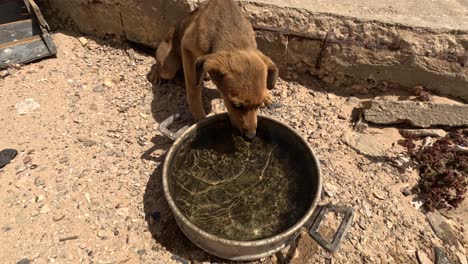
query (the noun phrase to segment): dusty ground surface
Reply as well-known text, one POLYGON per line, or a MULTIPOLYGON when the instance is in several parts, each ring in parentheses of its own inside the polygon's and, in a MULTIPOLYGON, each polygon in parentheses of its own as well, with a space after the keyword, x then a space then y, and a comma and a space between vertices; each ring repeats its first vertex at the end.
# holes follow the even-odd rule
MULTIPOLYGON (((161 183, 162 161, 172 142, 157 132, 158 123, 175 112, 183 112, 187 117, 183 85, 175 83, 152 87, 145 77, 154 60, 129 48, 90 40, 84 48, 75 36, 58 32, 54 37, 58 47, 57 57, 22 67, 0 81, 0 149, 13 148, 21 152, 14 160, 0 171, 0 238, 0 263, 15 263, 25 258, 37 263, 177 263, 170 258, 175 254, 183 258, 203 262, 222 262, 200 250, 181 234, 171 215, 162 192, 161 183), (15 103, 32 97, 41 107, 28 115, 16 114, 15 103)), ((405 196, 401 190, 414 186, 419 176, 412 170, 401 173, 386 160, 394 158, 404 149, 395 145, 400 136, 396 128, 369 128, 364 133, 381 141, 381 157, 371 158, 358 154, 342 142, 343 133, 352 133, 351 112, 363 99, 326 93, 317 83, 307 86, 280 81, 273 93, 277 102, 271 109, 263 109, 263 113, 288 123, 308 139, 321 161, 324 185, 324 194, 319 204, 334 204, 350 206, 355 209, 355 220, 339 251, 332 255, 320 248, 314 241, 304 234, 290 263, 417 263, 416 252, 431 254, 433 246, 440 246, 455 260, 466 253, 467 238, 466 205, 450 215, 450 225, 461 242, 459 247, 446 245, 434 234, 423 213, 412 205, 413 195, 405 196)), ((211 106, 211 113, 223 112, 223 106, 215 91, 209 90, 205 94, 207 105, 211 106)), ((278 263, 278 256, 259 261, 265 263, 278 263)), ((379 97, 394 98, 393 94, 379 97)), ((183 122, 190 123, 190 118, 184 118, 183 122)))

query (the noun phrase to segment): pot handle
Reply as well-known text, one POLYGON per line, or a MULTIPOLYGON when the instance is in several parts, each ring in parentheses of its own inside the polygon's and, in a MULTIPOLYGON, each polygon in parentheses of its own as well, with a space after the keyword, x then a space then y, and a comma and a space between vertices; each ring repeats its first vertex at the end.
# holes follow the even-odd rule
POLYGON ((327 250, 333 253, 337 251, 339 247, 342 240, 346 234, 353 221, 354 209, 346 206, 327 205, 317 208, 311 218, 312 223, 308 231, 310 236, 320 245, 327 250), (341 222, 331 242, 327 241, 319 232, 319 229, 325 217, 329 212, 337 213, 343 215, 341 222))
POLYGON ((177 113, 170 116, 162 122, 160 124, 158 128, 159 133, 160 132, 165 136, 171 139, 171 140, 175 140, 190 127, 186 126, 185 126, 180 129, 176 132, 175 133, 169 130, 168 127, 173 124, 173 122, 181 117, 181 113, 177 113))

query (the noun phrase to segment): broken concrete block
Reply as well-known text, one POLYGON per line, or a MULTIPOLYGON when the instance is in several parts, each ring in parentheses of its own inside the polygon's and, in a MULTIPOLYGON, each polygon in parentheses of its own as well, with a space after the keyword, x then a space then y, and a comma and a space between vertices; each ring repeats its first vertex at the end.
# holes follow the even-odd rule
POLYGON ((453 127, 468 126, 468 105, 437 104, 408 101, 392 102, 394 101, 369 101, 365 103, 364 117, 366 121, 376 124, 408 124, 417 127, 426 128, 436 126, 448 126, 453 127))
POLYGON ((447 134, 447 132, 441 129, 404 129, 400 130, 400 135, 407 137, 413 137, 417 138, 426 137, 445 137, 447 134))
POLYGON ((444 217, 437 211, 433 212, 431 212, 426 215, 428 221, 437 237, 438 237, 445 243, 451 245, 456 246, 459 244, 458 240, 453 231, 450 225, 444 217))
POLYGON ((371 135, 364 134, 353 132, 348 132, 343 134, 342 141, 357 152, 363 155, 376 158, 380 158, 386 155, 385 154, 384 143, 379 140, 375 137, 371 135))

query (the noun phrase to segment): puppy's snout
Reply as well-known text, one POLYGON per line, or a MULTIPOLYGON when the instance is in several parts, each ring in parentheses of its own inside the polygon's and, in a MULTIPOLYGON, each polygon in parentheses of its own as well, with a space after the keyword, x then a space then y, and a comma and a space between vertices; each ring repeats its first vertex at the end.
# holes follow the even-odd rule
POLYGON ((248 140, 252 140, 254 139, 256 135, 256 131, 254 130, 250 130, 252 131, 246 131, 244 134, 245 138, 248 140))

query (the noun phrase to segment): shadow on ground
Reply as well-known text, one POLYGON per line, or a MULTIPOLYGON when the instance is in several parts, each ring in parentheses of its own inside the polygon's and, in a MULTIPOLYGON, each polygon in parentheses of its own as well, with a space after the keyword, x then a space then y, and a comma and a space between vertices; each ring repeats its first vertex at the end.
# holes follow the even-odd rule
MULTIPOLYGON (((174 255, 188 261, 207 262, 225 262, 205 252, 192 243, 182 232, 179 228, 175 220, 164 196, 162 185, 162 177, 163 165, 165 154, 171 146, 173 142, 164 136, 156 135, 152 140, 153 146, 144 153, 141 158, 144 159, 154 161, 157 165, 148 182, 144 196, 144 210, 149 230, 156 241, 174 255)), ((186 125, 190 125, 194 123, 186 106, 186 99, 183 79, 180 75, 174 80, 161 83, 153 86, 153 98, 151 106, 153 118, 158 123, 160 123, 173 114, 177 113, 181 114, 181 118, 170 128, 174 131, 186 125)), ((211 101, 218 97, 216 90, 204 89, 203 93, 205 110, 207 113, 211 112, 211 101)))

